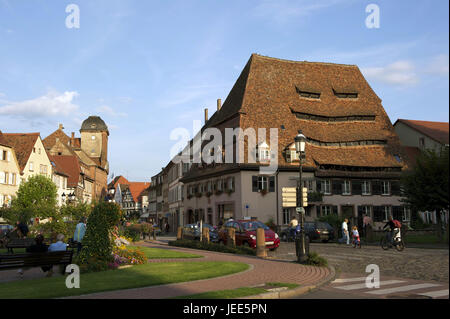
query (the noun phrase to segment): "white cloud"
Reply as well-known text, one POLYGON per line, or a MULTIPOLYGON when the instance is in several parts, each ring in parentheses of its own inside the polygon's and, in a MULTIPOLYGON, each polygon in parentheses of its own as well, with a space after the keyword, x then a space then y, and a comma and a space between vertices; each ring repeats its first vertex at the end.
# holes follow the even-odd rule
POLYGON ((123 117, 128 116, 128 114, 123 112, 117 112, 113 109, 110 107, 106 105, 102 105, 96 109, 96 111, 110 116, 117 117, 123 117))
POLYGON ((38 117, 61 116, 68 116, 73 114, 79 110, 79 106, 71 102, 80 94, 74 91, 61 93, 51 90, 45 95, 33 99, 15 102, 7 101, 2 101, 2 105, 0 105, 0 114, 14 116, 21 118, 31 118, 35 119, 38 117))
POLYGON ((425 72, 428 73, 439 75, 448 75, 449 73, 449 56, 446 54, 440 54, 442 55, 435 56, 428 65, 425 69, 425 72))
POLYGON ((388 65, 383 67, 369 67, 361 69, 361 71, 365 77, 383 82, 389 84, 397 85, 401 86, 412 85, 419 83, 419 78, 415 72, 415 68, 414 64, 409 61, 401 60, 388 65))
POLYGON ((279 23, 285 23, 288 19, 302 17, 310 15, 315 12, 344 2, 348 2, 348 0, 326 0, 318 2, 319 1, 301 0, 296 1, 288 0, 264 0, 254 9, 254 14, 259 17, 270 18, 279 23))

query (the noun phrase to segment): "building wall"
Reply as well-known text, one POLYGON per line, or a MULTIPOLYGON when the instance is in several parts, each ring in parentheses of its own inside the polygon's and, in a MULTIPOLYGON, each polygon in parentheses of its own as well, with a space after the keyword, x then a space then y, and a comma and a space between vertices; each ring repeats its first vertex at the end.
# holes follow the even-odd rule
POLYGON ((411 128, 403 123, 399 122, 394 127, 396 132, 400 139, 402 145, 420 148, 419 141, 420 138, 423 138, 425 142, 425 149, 431 149, 439 152, 442 145, 434 140, 423 134, 411 128))
POLYGON ((102 132, 83 132, 85 131, 81 132, 81 149, 86 152, 87 155, 91 157, 101 157, 103 144, 103 136, 102 132))
POLYGON ((0 206, 9 205, 13 196, 14 196, 18 190, 20 181, 20 171, 15 153, 12 148, 0 145, 0 152, 2 153, 0 159, 0 173, 4 179, 5 179, 3 183, 0 180, 0 206), (4 150, 7 152, 6 158, 2 160, 4 150), (9 175, 6 181, 6 172, 9 175), (10 175, 13 176, 13 180, 10 180, 10 175))
POLYGON ((24 169, 23 174, 21 177, 21 182, 25 181, 31 176, 40 174, 50 178, 52 177, 52 166, 48 157, 41 139, 39 137, 36 142, 33 150, 24 169), (45 172, 41 173, 41 164, 45 170, 45 172))
POLYGON ((57 188, 57 198, 58 206, 62 206, 67 198, 69 194, 67 187, 67 177, 56 173, 53 173, 52 179, 57 188), (65 199, 63 199, 63 194, 65 195, 65 199))

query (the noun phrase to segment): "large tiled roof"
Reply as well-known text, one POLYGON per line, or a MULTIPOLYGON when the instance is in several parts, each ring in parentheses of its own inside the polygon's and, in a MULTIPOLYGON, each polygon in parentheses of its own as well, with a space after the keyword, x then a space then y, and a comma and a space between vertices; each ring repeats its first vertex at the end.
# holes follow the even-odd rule
POLYGON ((73 188, 77 187, 79 181, 81 170, 78 160, 76 156, 71 156, 57 155, 55 156, 51 156, 51 160, 68 176, 67 184, 69 188, 73 188))
POLYGON ((134 201, 136 202, 140 202, 142 198, 142 196, 144 192, 150 185, 150 183, 148 182, 130 182, 129 184, 129 188, 132 195, 134 201))
POLYGON ((6 140, 7 144, 14 148, 19 165, 20 171, 23 172, 30 156, 32 152, 37 140, 40 136, 39 133, 3 133, 3 135, 6 140))
POLYGON ((121 176, 116 176, 108 185, 108 189, 116 188, 118 184, 123 184, 128 185, 130 182, 124 177, 120 175, 121 176))
MULTIPOLYGON (((278 128, 278 165, 296 167, 299 163, 288 163, 282 151, 292 144, 299 130, 309 139, 317 143, 308 142, 306 152, 306 166, 316 168, 320 165, 333 165, 371 167, 393 167, 402 168, 406 163, 397 161, 397 158, 404 158, 398 137, 378 97, 367 82, 357 66, 351 65, 311 62, 300 62, 277 59, 253 54, 230 92, 221 109, 214 114, 204 127, 240 127, 244 130, 248 128, 266 128, 267 132, 266 141, 269 145, 269 128, 278 128), (359 146, 320 146, 320 142, 330 143, 337 142, 358 142, 359 146), (320 94, 320 98, 304 97, 305 92, 320 94), (357 98, 343 98, 341 94, 356 94, 357 98), (371 143, 379 140, 383 143, 371 143), (233 121, 227 121, 236 117, 233 121), (298 115, 308 115, 303 117, 298 115)), ((246 145, 244 154, 248 154, 246 145)))
POLYGON ((56 139, 59 139, 62 143, 66 145, 70 145, 70 137, 65 134, 61 129, 58 129, 44 139, 43 140, 44 147, 49 150, 50 149, 55 145, 56 141, 56 139))
POLYGON ((416 120, 398 119, 395 124, 398 122, 400 122, 416 130, 438 142, 442 144, 449 144, 449 122, 444 122, 422 121, 416 120))
POLYGON ((2 132, 1 131, 0 129, 0 145, 8 147, 10 147, 7 143, 7 141, 5 137, 4 137, 2 132))

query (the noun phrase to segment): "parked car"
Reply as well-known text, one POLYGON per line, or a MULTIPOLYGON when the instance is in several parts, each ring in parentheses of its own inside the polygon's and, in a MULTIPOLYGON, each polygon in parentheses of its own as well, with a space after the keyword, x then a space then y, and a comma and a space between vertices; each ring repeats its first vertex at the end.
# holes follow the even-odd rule
MULTIPOLYGON (((315 221, 317 222, 305 222, 305 234, 309 237, 310 241, 316 240, 320 240, 323 242, 327 242, 334 239, 334 230, 331 225, 325 222, 321 222, 315 221)), ((294 241, 294 238, 293 238, 289 228, 283 230, 280 234, 281 239, 284 241, 294 241)))
MULTIPOLYGON (((200 236, 201 232, 200 227, 200 223, 195 223, 193 224, 188 224, 183 227, 183 238, 187 239, 196 240, 200 240, 200 236)), ((204 228, 208 228, 209 230, 210 242, 216 242, 216 244, 219 240, 217 229, 213 226, 209 224, 203 223, 202 222, 202 227, 204 228)))
POLYGON ((227 228, 235 228, 235 237, 237 246, 247 246, 252 248, 256 248, 256 230, 260 228, 264 229, 265 235, 265 239, 266 247, 271 250, 275 250, 279 247, 280 241, 279 236, 267 226, 263 223, 259 221, 255 220, 239 220, 237 221, 228 221, 224 226, 219 232, 219 242, 225 244, 227 243, 227 228))
POLYGON ((5 224, 0 224, 0 237, 3 237, 5 235, 14 228, 13 226, 5 224))

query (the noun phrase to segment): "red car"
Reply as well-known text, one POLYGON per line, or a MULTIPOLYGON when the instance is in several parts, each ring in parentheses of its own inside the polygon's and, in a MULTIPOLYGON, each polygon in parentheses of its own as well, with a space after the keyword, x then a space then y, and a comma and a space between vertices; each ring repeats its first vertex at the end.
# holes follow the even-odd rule
POLYGON ((257 228, 264 228, 265 234, 266 248, 273 250, 277 249, 280 244, 280 240, 278 235, 274 232, 267 226, 260 221, 250 220, 240 220, 236 221, 228 221, 224 226, 219 232, 219 243, 227 244, 227 228, 235 228, 235 233, 236 245, 239 246, 241 245, 246 246, 253 248, 256 248, 256 232, 257 228))

